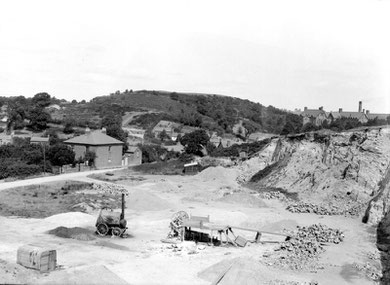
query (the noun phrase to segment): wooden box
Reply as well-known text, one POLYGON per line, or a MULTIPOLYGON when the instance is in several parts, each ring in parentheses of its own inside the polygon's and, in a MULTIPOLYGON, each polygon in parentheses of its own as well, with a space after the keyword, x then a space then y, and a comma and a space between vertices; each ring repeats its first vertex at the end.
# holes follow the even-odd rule
POLYGON ((244 238, 240 236, 237 236, 235 240, 235 242, 238 246, 243 247, 245 247, 248 241, 244 238))
POLYGON ((25 267, 35 269, 41 272, 47 272, 55 269, 57 264, 57 255, 56 250, 49 249, 38 246, 30 245, 25 245, 18 248, 17 253, 17 263, 25 267))

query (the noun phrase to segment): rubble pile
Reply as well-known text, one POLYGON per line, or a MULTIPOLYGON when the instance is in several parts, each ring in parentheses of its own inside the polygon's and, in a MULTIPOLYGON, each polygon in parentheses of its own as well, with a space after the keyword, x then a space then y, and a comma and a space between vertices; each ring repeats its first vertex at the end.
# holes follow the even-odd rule
POLYGON ((326 244, 331 243, 337 244, 343 241, 344 237, 343 233, 337 229, 333 229, 321 224, 315 224, 308 227, 297 227, 297 230, 292 234, 290 239, 282 243, 275 249, 275 253, 270 255, 266 255, 263 257, 271 257, 275 262, 266 264, 272 265, 274 264, 281 267, 286 267, 293 270, 312 269, 318 269, 317 264, 313 262, 319 255, 321 253, 325 250, 323 246, 326 244))
POLYGON ((259 197, 263 199, 271 200, 274 199, 279 200, 285 202, 293 202, 293 200, 285 196, 286 195, 279 191, 272 191, 268 192, 263 192, 259 194, 259 197))
POLYGON ((320 205, 319 205, 312 203, 301 202, 297 203, 294 203, 287 206, 286 210, 287 210, 293 213, 312 213, 320 215, 338 215, 343 214, 343 211, 336 206, 335 205, 331 205, 327 207, 320 205))
POLYGON ((355 262, 354 264, 353 262, 353 267, 360 272, 364 274, 367 278, 378 282, 380 281, 382 276, 381 271, 378 267, 371 264, 372 263, 367 262, 364 264, 359 264, 355 262))
POLYGON ((94 183, 93 185, 93 189, 97 191, 106 193, 107 194, 123 194, 127 195, 129 194, 127 190, 121 185, 105 183, 98 183, 100 184, 94 183))
POLYGON ((342 215, 357 216, 363 212, 366 207, 365 203, 345 203, 341 206, 334 204, 320 204, 320 205, 313 203, 302 202, 293 203, 288 205, 286 209, 287 210, 293 213, 313 213, 319 215, 342 215))

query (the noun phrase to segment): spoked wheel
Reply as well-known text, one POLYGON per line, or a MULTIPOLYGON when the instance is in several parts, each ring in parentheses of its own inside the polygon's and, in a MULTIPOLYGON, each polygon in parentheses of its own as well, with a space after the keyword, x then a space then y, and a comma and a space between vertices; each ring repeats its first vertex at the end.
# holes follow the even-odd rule
POLYGON ((178 226, 180 226, 183 222, 185 220, 189 219, 189 215, 184 211, 180 211, 174 214, 173 215, 171 219, 173 223, 177 225, 178 226))
POLYGON ((168 234, 168 238, 177 238, 181 239, 185 237, 181 236, 183 235, 182 225, 184 221, 189 219, 189 215, 184 211, 180 211, 172 215, 171 221, 170 224, 170 231, 168 234))
POLYGON ((98 224, 96 228, 97 228, 97 233, 101 236, 106 236, 109 230, 108 226, 106 224, 102 223, 101 223, 99 224, 98 224))
POLYGON ((122 236, 122 232, 123 233, 121 229, 119 227, 115 227, 111 229, 112 235, 115 236, 119 237, 122 236))

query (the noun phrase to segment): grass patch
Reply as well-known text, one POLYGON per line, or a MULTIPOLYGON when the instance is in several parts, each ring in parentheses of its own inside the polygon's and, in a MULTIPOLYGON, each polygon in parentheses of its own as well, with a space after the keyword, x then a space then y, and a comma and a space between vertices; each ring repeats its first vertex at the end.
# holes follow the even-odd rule
POLYGON ((98 209, 104 206, 112 208, 120 208, 121 202, 117 195, 102 193, 97 193, 92 188, 92 183, 88 183, 75 181, 60 182, 43 184, 32 185, 8 189, 0 192, 0 215, 5 216, 15 216, 31 218, 45 218, 56 214, 70 212, 86 211, 86 209, 76 205, 92 205, 98 209))

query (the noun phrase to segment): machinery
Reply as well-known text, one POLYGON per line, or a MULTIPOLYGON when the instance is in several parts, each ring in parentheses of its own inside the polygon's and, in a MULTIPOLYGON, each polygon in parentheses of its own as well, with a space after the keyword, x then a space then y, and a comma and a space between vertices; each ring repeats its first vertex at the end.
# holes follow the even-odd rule
POLYGON ((172 216, 170 224, 170 231, 167 237, 168 239, 177 238, 181 240, 185 239, 184 238, 182 228, 183 222, 189 219, 189 215, 184 211, 179 211, 172 216))
POLYGON ((111 209, 104 208, 100 210, 96 223, 96 229, 97 233, 101 236, 105 236, 110 234, 114 236, 122 237, 125 232, 127 228, 127 222, 125 218, 125 195, 126 194, 122 193, 122 204, 121 213, 115 212, 111 209))

